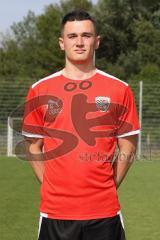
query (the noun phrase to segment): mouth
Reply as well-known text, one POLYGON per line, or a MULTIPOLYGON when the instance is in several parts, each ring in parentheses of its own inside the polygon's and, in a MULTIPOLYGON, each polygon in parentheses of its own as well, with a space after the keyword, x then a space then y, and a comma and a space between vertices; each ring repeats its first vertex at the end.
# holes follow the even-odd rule
POLYGON ((78 53, 80 54, 85 52, 87 50, 82 49, 78 49, 74 51, 78 53))

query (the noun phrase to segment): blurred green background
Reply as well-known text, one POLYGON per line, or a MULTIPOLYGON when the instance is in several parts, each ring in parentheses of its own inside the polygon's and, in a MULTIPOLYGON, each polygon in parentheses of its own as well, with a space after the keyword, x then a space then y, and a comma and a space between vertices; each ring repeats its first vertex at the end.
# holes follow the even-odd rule
MULTIPOLYGON (((37 238, 39 217, 39 184, 35 178, 30 167, 26 162, 13 158, 1 157, 0 160, 0 240, 36 240, 37 238)), ((135 161, 122 185, 120 186, 119 193, 119 198, 121 203, 123 216, 124 218, 127 240, 158 240, 160 235, 159 221, 160 215, 160 193, 159 189, 160 177, 159 171, 160 167, 160 161, 142 161, 135 161)))

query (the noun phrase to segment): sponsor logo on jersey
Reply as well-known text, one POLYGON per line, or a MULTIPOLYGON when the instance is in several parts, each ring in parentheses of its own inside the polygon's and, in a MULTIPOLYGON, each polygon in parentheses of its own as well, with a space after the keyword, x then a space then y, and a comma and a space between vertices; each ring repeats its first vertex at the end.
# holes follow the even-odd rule
POLYGON ((48 112, 50 115, 54 115, 57 114, 62 111, 62 104, 60 104, 60 99, 56 100, 50 99, 48 102, 48 112))
POLYGON ((95 96, 95 101, 96 105, 99 110, 99 111, 104 112, 105 112, 109 109, 110 103, 110 98, 105 96, 97 96, 96 98, 95 96))

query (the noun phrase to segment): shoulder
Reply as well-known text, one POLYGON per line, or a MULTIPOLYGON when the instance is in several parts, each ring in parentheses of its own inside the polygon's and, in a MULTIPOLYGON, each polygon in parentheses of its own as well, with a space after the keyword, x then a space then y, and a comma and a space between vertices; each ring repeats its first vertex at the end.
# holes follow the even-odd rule
POLYGON ((62 72, 63 71, 60 71, 56 72, 39 80, 32 85, 31 88, 33 89, 39 86, 43 83, 47 84, 49 81, 57 77, 61 76, 62 72))
POLYGON ((105 79, 103 80, 108 80, 111 85, 114 86, 112 85, 119 87, 124 87, 124 88, 128 87, 128 83, 127 83, 124 81, 123 81, 116 77, 105 72, 101 70, 97 69, 97 73, 102 77, 105 79))

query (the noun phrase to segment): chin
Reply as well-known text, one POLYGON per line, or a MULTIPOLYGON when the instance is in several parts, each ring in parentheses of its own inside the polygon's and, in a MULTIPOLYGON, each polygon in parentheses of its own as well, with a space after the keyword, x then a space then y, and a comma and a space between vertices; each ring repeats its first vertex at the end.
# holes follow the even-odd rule
POLYGON ((89 59, 88 58, 78 57, 80 58, 75 58, 71 60, 74 62, 78 62, 83 63, 88 62, 89 59))

